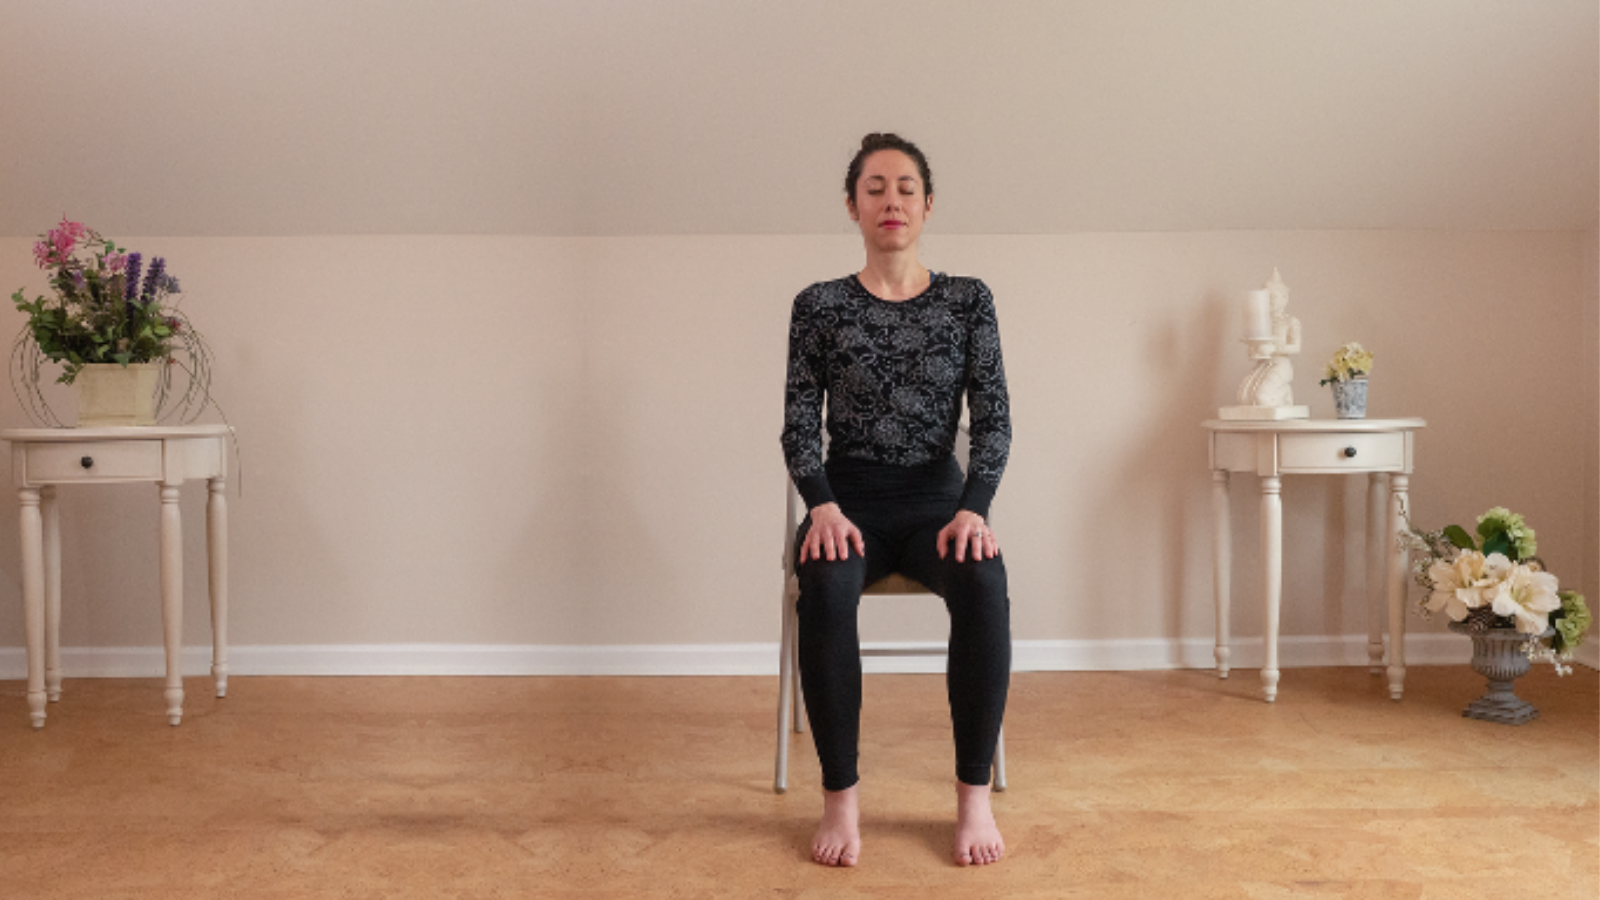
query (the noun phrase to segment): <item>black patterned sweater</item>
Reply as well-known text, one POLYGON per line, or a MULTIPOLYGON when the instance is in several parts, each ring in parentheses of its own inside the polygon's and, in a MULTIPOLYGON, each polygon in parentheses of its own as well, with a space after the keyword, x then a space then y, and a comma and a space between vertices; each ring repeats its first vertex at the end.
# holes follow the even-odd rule
POLYGON ((986 517, 1008 458, 1012 428, 993 296, 981 280, 934 273, 928 289, 914 298, 896 302, 881 300, 866 290, 855 276, 814 284, 796 296, 791 317, 784 426, 781 439, 789 473, 809 509, 834 500, 823 461, 822 412, 826 401, 829 460, 853 460, 906 467, 938 462, 954 454, 964 392, 970 417, 970 457, 960 507, 986 517))

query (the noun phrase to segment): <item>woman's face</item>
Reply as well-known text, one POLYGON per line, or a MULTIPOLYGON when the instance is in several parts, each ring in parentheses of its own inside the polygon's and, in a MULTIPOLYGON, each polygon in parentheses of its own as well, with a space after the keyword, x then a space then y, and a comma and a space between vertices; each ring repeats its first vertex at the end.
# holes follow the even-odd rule
POLYGON ((869 247, 888 252, 915 246, 932 205, 931 198, 927 196, 916 163, 906 154, 897 150, 879 150, 865 159, 853 198, 847 201, 850 217, 857 223, 869 247))

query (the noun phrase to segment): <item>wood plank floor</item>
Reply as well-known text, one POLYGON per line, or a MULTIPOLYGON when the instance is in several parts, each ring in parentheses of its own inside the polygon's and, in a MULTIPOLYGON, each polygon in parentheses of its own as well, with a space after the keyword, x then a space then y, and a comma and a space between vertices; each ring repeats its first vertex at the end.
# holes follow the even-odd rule
POLYGON ((209 681, 193 678, 183 726, 165 726, 158 680, 70 680, 44 731, 29 729, 21 682, 0 682, 0 898, 479 898, 510 897, 965 898, 1428 898, 1600 898, 1600 699, 1594 670, 1559 680, 1543 666, 1517 684, 1543 717, 1519 728, 1462 719, 1458 711, 1481 692, 1482 681, 1464 667, 1413 667, 1403 703, 1387 701, 1382 679, 1357 668, 1285 670, 1277 704, 1261 703, 1253 670, 1220 681, 1206 671, 1017 674, 1006 724, 1012 789, 995 800, 1010 856, 998 866, 960 870, 949 863, 953 794, 947 718, 939 676, 868 676, 863 727, 864 850, 860 868, 829 871, 807 862, 806 848, 820 805, 818 770, 806 736, 795 736, 790 794, 771 792, 776 678, 233 678, 227 700, 208 698, 209 681))

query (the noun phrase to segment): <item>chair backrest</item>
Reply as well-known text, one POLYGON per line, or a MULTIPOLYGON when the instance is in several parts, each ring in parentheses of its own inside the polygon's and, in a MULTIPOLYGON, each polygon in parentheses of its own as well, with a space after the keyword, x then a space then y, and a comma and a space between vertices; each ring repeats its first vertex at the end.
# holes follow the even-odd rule
MULTIPOLYGON (((795 543, 796 533, 807 512, 803 499, 791 479, 785 479, 788 486, 784 537, 783 568, 786 578, 794 577, 795 543)), ((898 573, 894 573, 868 586, 863 593, 876 594, 916 594, 929 593, 928 589, 916 581, 898 573)), ((965 471, 970 455, 970 423, 967 409, 964 404, 959 422, 955 453, 959 462, 965 471)), ((825 451, 827 444, 826 419, 824 414, 823 440, 825 451)))

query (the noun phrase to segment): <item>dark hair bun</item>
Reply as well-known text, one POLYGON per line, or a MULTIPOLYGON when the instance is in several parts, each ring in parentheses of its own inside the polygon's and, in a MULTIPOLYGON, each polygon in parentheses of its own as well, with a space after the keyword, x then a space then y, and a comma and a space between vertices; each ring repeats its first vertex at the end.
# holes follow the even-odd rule
POLYGON ((915 144, 893 133, 881 133, 873 132, 863 137, 858 151, 849 166, 845 184, 848 198, 854 201, 855 191, 865 159, 874 153, 884 150, 894 150, 904 153, 914 161, 924 185, 925 196, 933 196, 933 184, 930 167, 924 154, 915 144))

